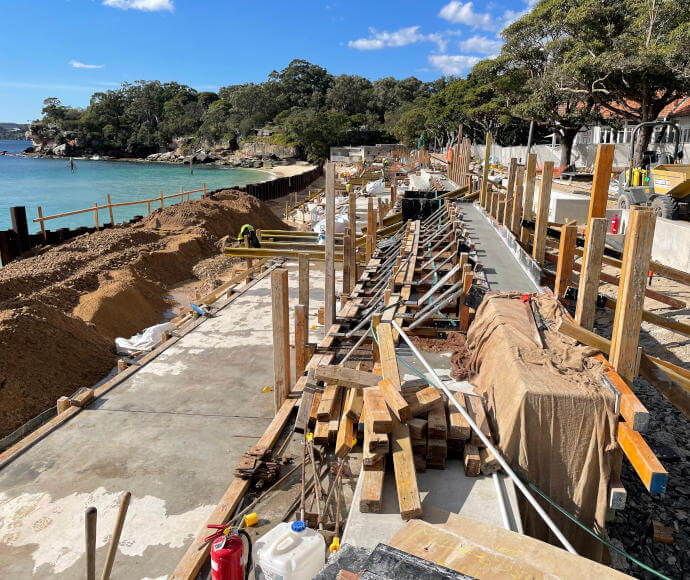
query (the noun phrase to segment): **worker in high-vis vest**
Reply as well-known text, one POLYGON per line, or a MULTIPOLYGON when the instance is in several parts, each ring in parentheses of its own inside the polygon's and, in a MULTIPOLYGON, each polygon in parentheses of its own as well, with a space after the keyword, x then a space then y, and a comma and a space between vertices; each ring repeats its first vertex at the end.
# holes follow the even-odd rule
POLYGON ((243 243, 245 236, 247 236, 249 240, 250 247, 257 248, 261 247, 260 243, 256 234, 255 228, 250 224, 244 224, 241 228, 237 238, 239 243, 243 243))
POLYGON ((351 184, 348 182, 345 187, 346 189, 346 193, 348 193, 349 195, 351 188, 351 184))

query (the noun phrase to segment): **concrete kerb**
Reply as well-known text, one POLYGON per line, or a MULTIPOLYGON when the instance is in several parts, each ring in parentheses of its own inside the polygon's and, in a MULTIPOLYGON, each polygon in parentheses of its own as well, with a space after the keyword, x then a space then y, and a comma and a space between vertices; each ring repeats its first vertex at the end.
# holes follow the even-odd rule
MULTIPOLYGON (((102 385, 94 389, 94 397, 90 404, 115 387, 122 383, 185 336, 190 333, 206 321, 206 316, 190 321, 178 331, 178 334, 163 342, 140 360, 102 385)), ((60 426, 64 424, 78 414, 84 407, 70 406, 67 410, 61 413, 13 445, 0 455, 0 470, 60 426)), ((264 272, 260 274, 220 306, 217 311, 222 310, 264 278, 273 270, 285 262, 279 259, 270 264, 264 272)))

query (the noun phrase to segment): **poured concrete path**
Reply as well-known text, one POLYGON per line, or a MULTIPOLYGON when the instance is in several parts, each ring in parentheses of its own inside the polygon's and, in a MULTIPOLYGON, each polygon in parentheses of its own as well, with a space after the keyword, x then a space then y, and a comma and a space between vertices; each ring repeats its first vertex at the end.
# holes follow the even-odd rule
MULTIPOLYGON (((240 455, 258 440, 273 417, 273 394, 261 391, 273 382, 270 274, 120 384, 0 470, 0 578, 83 578, 85 567, 84 544, 84 511, 89 505, 98 507, 97 567, 100 574, 122 492, 132 491, 132 497, 113 571, 113 578, 166 578, 227 488, 240 455)), ((316 322, 316 312, 323 298, 323 273, 312 263, 310 307, 310 323, 316 322)), ((289 266, 290 308, 297 301, 297 271, 289 266)), ((318 340, 323 333, 310 330, 310 340, 318 340)))

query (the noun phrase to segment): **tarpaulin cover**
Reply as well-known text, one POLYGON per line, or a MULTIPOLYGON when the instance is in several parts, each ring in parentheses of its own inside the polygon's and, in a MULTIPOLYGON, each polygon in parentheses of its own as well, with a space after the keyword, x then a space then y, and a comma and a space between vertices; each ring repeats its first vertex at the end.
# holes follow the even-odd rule
MULTIPOLYGON (((519 294, 489 294, 479 308, 468 333, 472 382, 484 399, 498 446, 513 468, 586 525, 604 535, 608 487, 613 457, 616 451, 614 404, 613 396, 601 380, 603 362, 591 357, 598 352, 550 329, 543 332, 547 348, 543 349, 536 339, 538 331, 528 304, 521 302, 519 294)), ((600 561, 608 557, 602 545, 545 502, 539 501, 579 554, 600 561)), ((524 531, 534 537, 560 545, 536 512, 524 500, 522 507, 524 531)), ((550 296, 542 295, 535 298, 546 321, 561 315, 559 303, 550 296)))

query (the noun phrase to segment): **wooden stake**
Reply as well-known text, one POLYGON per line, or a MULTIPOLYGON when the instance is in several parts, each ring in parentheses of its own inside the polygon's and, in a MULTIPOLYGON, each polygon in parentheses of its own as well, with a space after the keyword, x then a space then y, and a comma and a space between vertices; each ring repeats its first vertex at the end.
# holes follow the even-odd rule
POLYGON ((376 218, 373 205, 373 198, 368 198, 367 223, 367 232, 365 254, 365 260, 367 264, 371 258, 375 248, 375 236, 374 232, 376 231, 376 218))
POLYGON ((65 411, 69 408, 70 404, 70 400, 69 397, 63 396, 59 398, 58 397, 56 406, 57 408, 57 413, 59 414, 65 411))
POLYGON ((546 236, 553 174, 554 162, 548 161, 544 163, 542 175, 542 180, 538 204, 534 235, 534 240, 532 256, 541 267, 544 263, 544 255, 546 247, 546 236))
MULTIPOLYGON (((247 271, 251 270, 253 266, 253 262, 252 258, 247 258, 246 261, 246 265, 247 271)), ((249 237, 246 233, 244 236, 244 244, 245 248, 250 248, 249 237)), ((245 283, 248 284, 250 283, 252 279, 250 274, 248 274, 245 280, 245 283)))
POLYGON ((97 507, 88 507, 85 513, 85 539, 86 561, 86 580, 95 580, 96 576, 95 567, 96 538, 97 528, 97 507))
POLYGON ((327 331, 335 323, 335 273, 334 250, 335 206, 335 164, 328 162, 326 166, 326 222, 325 251, 325 324, 327 331))
POLYGON ((578 293, 575 319, 579 325, 588 330, 593 330, 600 275, 606 238, 607 219, 603 217, 594 217, 590 219, 587 241, 586 240, 587 251, 583 259, 583 263, 578 286, 578 293))
POLYGON ((162 190, 160 190, 160 205, 162 209, 164 206, 164 195, 162 190))
POLYGON ((271 273, 272 305, 274 364, 274 394, 275 412, 277 413, 290 391, 290 362, 288 294, 288 271, 283 268, 278 268, 271 273))
POLYGON ((306 307, 302 304, 296 304, 295 309, 295 376, 299 379, 304 373, 307 361, 306 358, 307 334, 306 307))
POLYGON ((111 225, 115 225, 114 223, 114 219, 112 205, 111 198, 110 194, 107 194, 108 207, 110 220, 111 225))
MULTIPOLYGON (((534 194, 536 179, 536 170, 537 158, 536 154, 529 154, 527 161, 525 183, 523 198, 523 212, 522 219, 528 221, 532 221, 534 213, 533 208, 534 194)), ((529 245, 530 231, 521 227, 521 231, 520 238, 523 245, 527 247, 529 245)))
POLYGON ((113 564, 117 551, 124 522, 127 512, 131 497, 131 492, 127 491, 122 496, 121 501, 112 537, 109 546, 103 571, 101 576, 101 580, 109 580, 113 564))
POLYGON ((42 207, 38 205, 37 209, 41 232, 44 241, 46 241, 47 237, 42 211, 42 207))
POLYGON ((591 219, 595 217, 599 218, 606 217, 606 210, 608 199, 608 194, 611 177, 611 172, 615 150, 615 144, 603 144, 598 146, 597 151, 591 194, 585 238, 587 241, 591 219))
POLYGON ((99 231, 99 224, 98 205, 96 201, 94 204, 94 211, 95 229, 99 231))
POLYGON ((523 211, 523 184, 525 172, 525 168, 520 165, 517 169, 516 183, 513 200, 512 213, 510 224, 510 229, 516 238, 520 236, 521 223, 521 219, 523 211))
POLYGON ((353 249, 351 241, 350 229, 348 228, 343 240, 343 266, 342 289, 343 296, 349 296, 351 289, 351 278, 352 256, 352 251, 353 249))
POLYGON ((575 221, 571 221, 563 226, 561 229, 557 269, 554 291, 557 297, 561 300, 565 295, 567 288, 572 284, 573 278, 574 253, 577 235, 577 226, 575 221))
POLYGON ((505 202, 501 216, 500 222, 505 226, 510 226, 512 217, 512 212, 511 210, 513 201, 513 197, 517 173, 517 158, 510 158, 507 186, 505 197, 505 202))
POLYGON ((609 359, 614 368, 624 380, 631 384, 636 374, 637 349, 641 324, 644 301, 644 291, 649 269, 654 232, 656 215, 653 209, 634 206, 629 211, 629 223, 627 229, 621 270, 620 283, 615 313, 611 343, 611 351, 609 359))

